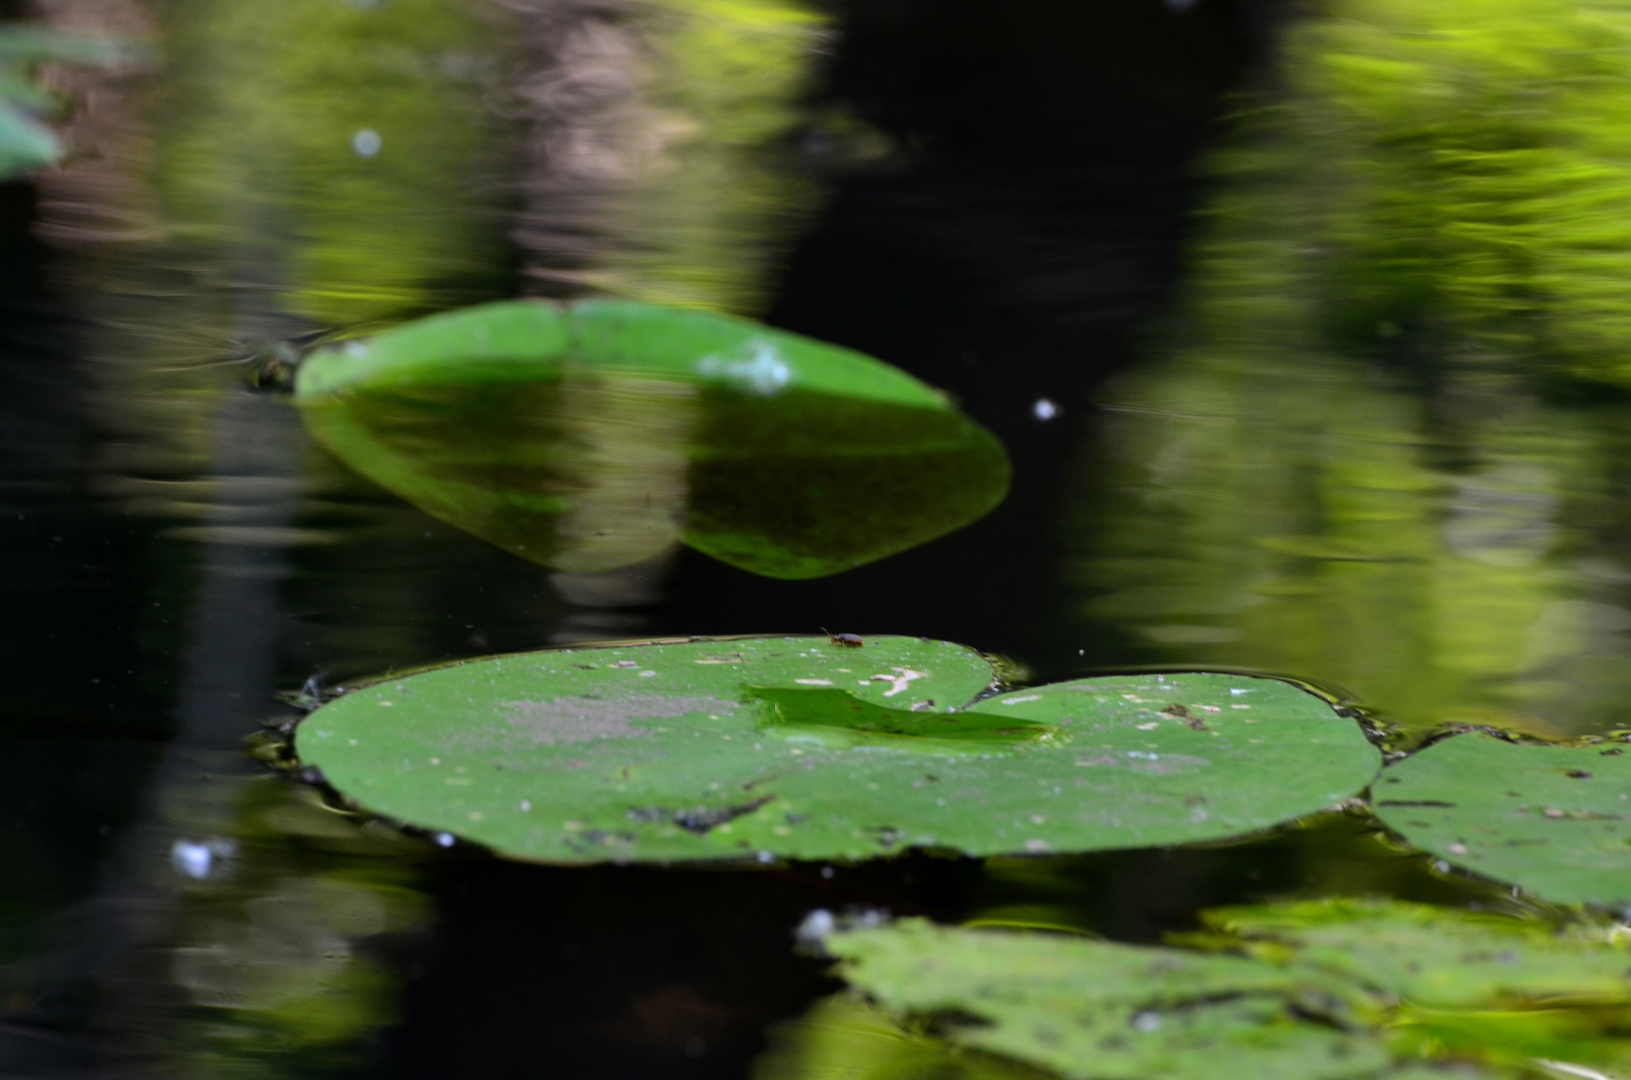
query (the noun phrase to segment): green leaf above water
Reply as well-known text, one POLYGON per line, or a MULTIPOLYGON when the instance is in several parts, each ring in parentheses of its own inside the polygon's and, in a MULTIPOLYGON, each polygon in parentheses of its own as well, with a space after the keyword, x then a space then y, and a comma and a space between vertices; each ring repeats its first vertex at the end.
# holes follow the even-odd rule
POLYGON ((1282 682, 1234 675, 1154 675, 1077 681, 969 702, 995 679, 989 661, 963 646, 912 638, 876 638, 855 649, 817 638, 756 638, 557 650, 461 664, 357 690, 314 712, 297 730, 297 752, 341 791, 375 813, 467 837, 509 854, 548 861, 727 859, 771 855, 802 859, 864 858, 916 847, 953 849, 972 854, 1091 850, 1223 838, 1317 811, 1366 786, 1380 761, 1357 727, 1310 694, 1282 682))
POLYGON ((1433 745, 1387 768, 1374 790, 1376 812, 1383 822, 1421 848, 1482 875, 1519 886, 1557 903, 1620 903, 1631 899, 1631 757, 1618 746, 1520 746, 1481 735, 1460 735, 1433 745))
POLYGON ((592 572, 643 561, 683 542, 735 566, 774 578, 807 578, 832 574, 924 543, 982 517, 1007 494, 1007 455, 992 436, 915 378, 861 354, 740 320, 625 301, 587 301, 568 306, 520 301, 488 305, 429 319, 310 356, 299 371, 295 395, 313 435, 352 467, 425 511, 523 557, 567 571, 592 572))

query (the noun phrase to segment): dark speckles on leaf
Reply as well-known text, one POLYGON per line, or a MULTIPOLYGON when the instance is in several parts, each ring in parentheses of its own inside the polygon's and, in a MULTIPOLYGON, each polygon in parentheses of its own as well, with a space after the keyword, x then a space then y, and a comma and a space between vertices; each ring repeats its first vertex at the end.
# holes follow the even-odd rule
POLYGON ((1453 808, 1455 804, 1443 801, 1429 800, 1382 800, 1376 804, 1381 807, 1428 807, 1453 808))
POLYGON ((749 803, 715 808, 701 807, 679 810, 654 807, 629 809, 627 815, 630 820, 640 823, 672 823, 687 831, 697 835, 705 835, 713 829, 752 812, 772 801, 773 796, 766 796, 749 803))
POLYGON ((1192 729, 1198 731, 1209 730, 1203 719, 1193 714, 1186 706, 1174 702, 1161 711, 1179 720, 1192 729))

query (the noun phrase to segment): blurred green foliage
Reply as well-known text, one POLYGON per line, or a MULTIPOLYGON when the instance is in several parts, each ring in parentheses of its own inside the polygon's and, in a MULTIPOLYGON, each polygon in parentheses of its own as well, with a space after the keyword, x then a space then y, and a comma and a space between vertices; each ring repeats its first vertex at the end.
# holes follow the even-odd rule
POLYGON ((828 34, 826 17, 801 0, 651 0, 632 15, 649 54, 639 113, 650 154, 619 200, 610 228, 614 245, 588 277, 592 283, 609 291, 667 304, 749 314, 763 306, 767 275, 788 237, 819 194, 815 181, 791 159, 790 144, 805 119, 802 107, 813 62, 828 34))
POLYGON ((1195 255, 1197 271, 1167 358, 1109 388, 1109 421, 1088 469, 1093 494, 1081 517, 1085 613, 1126 636, 1129 661, 1258 667, 1332 685, 1417 732, 1448 722, 1488 723, 1555 735, 1613 728, 1630 684, 1631 570, 1615 537, 1625 527, 1626 409, 1602 382, 1631 385, 1622 321, 1631 304, 1631 60, 1631 5, 1519 0, 1338 0, 1290 32, 1283 81, 1240 116, 1235 141, 1215 157, 1218 184, 1195 255))
POLYGON ((232 248, 240 260, 270 264, 250 268, 249 275, 276 282, 293 312, 318 321, 344 323, 390 318, 470 299, 473 283, 498 279, 506 269, 502 216, 495 210, 500 127, 487 100, 504 58, 500 24, 480 18, 483 8, 450 0, 391 0, 387 3, 308 0, 249 5, 224 0, 169 0, 159 5, 169 62, 158 147, 158 176, 171 224, 180 239, 232 248))
POLYGON ((137 53, 133 44, 112 39, 59 33, 36 26, 0 26, 0 181, 26 170, 54 165, 65 152, 61 141, 42 121, 61 106, 55 95, 38 86, 30 76, 37 65, 52 63, 86 66, 104 66, 132 60, 137 53))
POLYGON ((1631 386, 1631 5, 1613 0, 1333 0, 1291 33, 1285 50, 1285 91, 1253 118, 1258 137, 1223 165, 1236 182, 1250 175, 1277 194, 1223 201, 1217 212, 1264 220, 1291 212, 1301 241, 1288 256, 1320 289, 1326 330, 1340 338, 1396 347, 1400 337, 1469 355, 1512 357, 1533 370, 1631 386))
POLYGON ((369 947, 384 936, 420 933, 429 921, 424 895, 416 889, 414 858, 419 848, 378 825, 363 830, 360 822, 325 808, 315 793, 267 777, 242 788, 231 829, 238 851, 226 880, 196 884, 178 907, 168 973, 196 1008, 185 1023, 167 1031, 167 1076, 264 1078, 353 1075, 368 1063, 367 1037, 399 1016, 400 978, 369 947))

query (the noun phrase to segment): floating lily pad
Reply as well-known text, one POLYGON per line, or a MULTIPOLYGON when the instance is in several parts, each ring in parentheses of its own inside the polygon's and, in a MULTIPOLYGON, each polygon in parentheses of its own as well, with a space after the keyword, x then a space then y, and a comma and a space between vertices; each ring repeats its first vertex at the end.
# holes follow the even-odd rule
POLYGON ((1222 838, 1316 811, 1366 786, 1379 758, 1355 726, 1317 698, 1283 682, 1232 675, 1141 676, 1088 680, 991 697, 965 708, 995 677, 989 662, 965 647, 920 639, 877 638, 856 649, 822 638, 767 638, 567 649, 466 663, 356 690, 312 714, 298 729, 298 755, 370 811, 479 841, 516 856, 553 861, 720 859, 733 857, 862 858, 914 847, 947 848, 973 854, 1085 850, 1222 838))
POLYGON ((1339 1080, 1377 1075, 1387 1068, 1391 1055, 1380 1038, 1341 1030, 1331 1012, 1329 995, 1309 973, 1234 957, 1133 946, 1050 935, 950 929, 906 919, 892 926, 829 936, 825 948, 841 960, 840 975, 898 1015, 972 1017, 977 1023, 941 1025, 951 1040, 1084 1080, 1216 1080, 1220 1077, 1251 1077, 1255 1080, 1339 1080))
POLYGON ((1374 790, 1376 813, 1387 825, 1423 849, 1487 877, 1514 884, 1554 902, 1623 903, 1631 898, 1631 756, 1616 746, 1575 747, 1518 745, 1481 735, 1460 735, 1435 744, 1387 768, 1374 790))
POLYGON ((908 1028, 926 1026, 951 1041, 1084 1080, 1208 1080, 1219 1077, 1423 1080, 1447 1075, 1470 1078, 1527 1075, 1537 1060, 1587 1063, 1574 1068, 1623 1068, 1631 1058, 1618 1026, 1631 990, 1626 951, 1599 928, 1560 928, 1534 920, 1385 901, 1335 900, 1216 910, 1202 915, 1214 932, 1180 937, 1203 950, 1135 946, 1050 934, 944 928, 918 920, 841 930, 822 939, 827 952, 842 961, 836 972, 908 1028))
POLYGON ((589 301, 568 305, 516 300, 432 318, 310 356, 299 369, 295 394, 310 431, 348 465, 428 512, 518 555, 563 570, 589 572, 637 563, 682 542, 731 564, 773 578, 808 578, 832 574, 915 546, 978 520, 1006 495, 1010 468, 1000 443, 935 391, 893 367, 857 353, 734 318, 623 301, 589 301))
POLYGON ((1210 911, 1204 921, 1227 934, 1231 943, 1245 942, 1246 952, 1283 964, 1286 946, 1294 949, 1298 963, 1335 974, 1421 1006, 1440 1009, 1510 1007, 1521 1002, 1558 1006, 1571 1001, 1631 1003, 1631 954, 1621 947, 1608 947, 1604 933, 1571 928, 1561 930, 1544 922, 1407 903, 1340 899, 1210 911))
MULTIPOLYGON (((1027 778, 1041 789, 1056 791, 1057 817, 1032 824, 1025 834, 1060 850, 1146 846, 1239 835, 1324 809, 1363 789, 1376 774, 1381 759, 1357 725, 1311 694, 1278 680, 1233 675, 1193 673, 1092 678, 1018 691, 977 702, 970 714, 990 714, 1058 727, 1062 754, 1028 759, 1027 778)), ((1039 813, 1049 814, 1045 798, 1039 813)))

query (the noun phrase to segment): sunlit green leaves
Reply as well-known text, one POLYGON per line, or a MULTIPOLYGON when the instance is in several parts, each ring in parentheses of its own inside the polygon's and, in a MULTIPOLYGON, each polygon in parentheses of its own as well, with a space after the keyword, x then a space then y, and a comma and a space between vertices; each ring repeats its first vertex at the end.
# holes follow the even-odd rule
POLYGON ((170 228, 182 238, 241 252, 244 262, 265 261, 259 272, 282 295, 286 309, 308 319, 345 323, 391 318, 491 294, 509 256, 499 209, 503 125, 490 105, 514 35, 500 10, 444 0, 391 0, 381 3, 286 0, 273 4, 243 4, 227 0, 179 0, 161 7, 168 68, 156 146, 157 184, 170 228))
POLYGON ((600 301, 563 306, 530 302, 495 304, 430 319, 311 357, 300 369, 296 395, 311 430, 349 465, 431 513, 526 558, 568 571, 599 571, 649 559, 682 542, 755 573, 791 579, 828 575, 914 546, 980 518, 1006 494, 1009 464, 999 443, 935 392, 893 367, 853 352, 734 319, 629 302, 600 301))
POLYGON ((1519 886, 1554 902, 1622 903, 1631 899, 1631 760, 1619 746, 1552 747, 1512 744, 1479 735, 1463 735, 1432 745, 1386 770, 1374 793, 1380 819, 1417 845, 1455 864, 1519 886))
POLYGON ((366 809, 531 858, 568 862, 622 859, 865 858, 922 846, 976 854, 1107 849, 1225 837, 1318 811, 1366 786, 1379 757, 1354 724, 1311 695, 1277 681, 1229 675, 1141 676, 1078 681, 967 702, 994 678, 989 662, 965 647, 919 639, 881 638, 850 648, 819 638, 753 638, 551 651, 463 664, 357 690, 318 710, 298 730, 298 754, 366 809))

